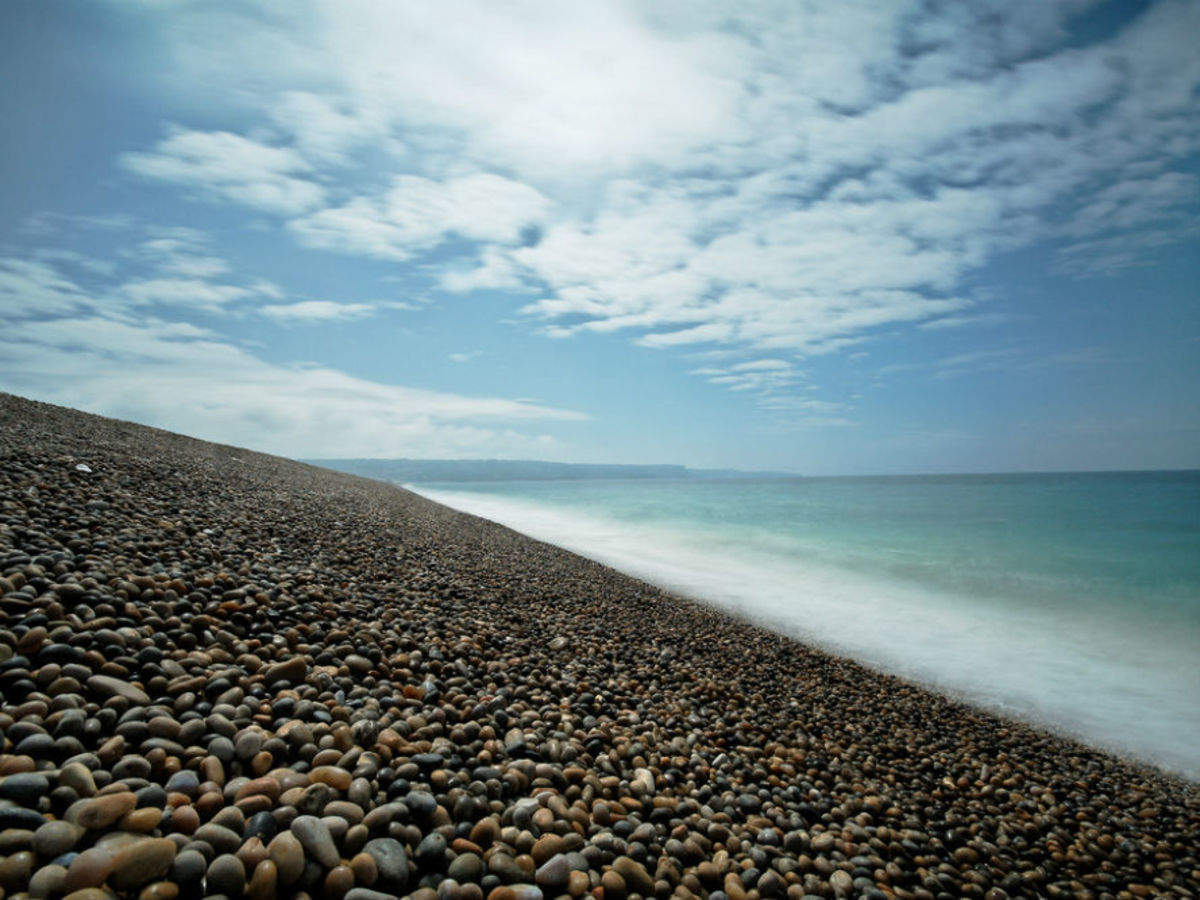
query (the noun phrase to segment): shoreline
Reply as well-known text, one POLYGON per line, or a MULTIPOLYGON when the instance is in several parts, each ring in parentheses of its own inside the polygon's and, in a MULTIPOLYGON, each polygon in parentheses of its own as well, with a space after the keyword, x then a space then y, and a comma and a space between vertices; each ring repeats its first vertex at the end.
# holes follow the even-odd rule
MULTIPOLYGON (((469 485, 453 486, 441 483, 430 486, 409 483, 399 486, 426 499, 510 529, 531 540, 538 541, 612 569, 668 593, 838 658, 853 662, 876 674, 891 676, 977 710, 1100 751, 1188 785, 1200 786, 1200 759, 1188 768, 1181 762, 1178 768, 1157 757, 1147 745, 1140 750, 1110 735, 1089 734, 1082 720, 1055 717, 1051 709, 1037 706, 1018 691, 1001 692, 995 684, 983 690, 978 682, 961 684, 935 666, 923 666, 894 653, 890 658, 864 645, 857 647, 839 642, 837 636, 803 629, 800 617, 753 600, 764 591, 775 589, 771 579, 785 576, 769 557, 729 560, 739 574, 762 582, 755 591, 735 589, 736 577, 704 569, 694 576, 681 568, 689 561, 680 557, 681 547, 674 547, 675 553, 643 550, 628 539, 623 544, 605 543, 604 533, 621 525, 609 520, 590 521, 585 512, 538 505, 536 501, 522 496, 496 498, 489 494, 472 494, 469 485), (595 545, 575 536, 579 529, 596 541, 595 545)), ((830 569, 819 574, 851 577, 859 590, 877 592, 893 586, 856 573, 830 569)), ((947 598, 938 597, 941 602, 927 614, 937 619, 946 613, 947 598)), ((1036 629, 1049 627, 1043 620, 1036 629)), ((703 566, 708 561, 691 560, 703 566)))
MULTIPOLYGON (((43 574, 0 583, 5 645, 29 664, 3 667, 4 775, 47 773, 25 792, 0 780, 0 817, 42 826, 80 807, 60 806, 68 753, 40 768, 18 761, 15 711, 46 717, 28 696, 57 683, 36 656, 56 634, 92 648, 93 675, 59 687, 91 719, 110 708, 129 722, 159 721, 153 736, 128 726, 128 755, 98 754, 93 779, 168 785, 179 771, 197 772, 198 784, 165 814, 141 816, 146 837, 93 855, 121 857, 100 881, 111 885, 147 854, 170 859, 145 881, 249 890, 255 878, 318 897, 362 889, 401 896, 443 886, 450 899, 528 900, 534 893, 599 896, 888 896, 1145 895, 1178 888, 1200 894, 1194 853, 1200 834, 1200 797, 1194 783, 993 713, 780 635, 726 610, 672 594, 577 555, 382 482, 0 395, 3 573, 38 565, 16 541, 49 543, 72 516, 77 546, 54 583, 43 574), (303 867, 287 885, 266 847, 299 830, 303 867), (238 844, 195 848, 197 829, 218 821, 238 844), (162 622, 159 653, 125 654, 129 642, 153 649, 146 622, 162 622), (309 807, 321 815, 333 847, 307 833, 309 807), (73 603, 116 625, 71 624, 73 603), (148 745, 148 767, 128 761, 135 738, 148 745), (407 871, 379 876, 400 854, 407 871), (371 753, 392 765, 364 765, 371 753)), ((56 865, 36 851, 30 878, 56 865)), ((85 850, 114 825, 75 838, 85 850)))

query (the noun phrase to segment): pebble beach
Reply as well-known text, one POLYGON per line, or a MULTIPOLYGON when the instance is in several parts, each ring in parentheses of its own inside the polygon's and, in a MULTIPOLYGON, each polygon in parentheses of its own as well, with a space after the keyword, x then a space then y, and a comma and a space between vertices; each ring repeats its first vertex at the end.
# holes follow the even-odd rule
POLYGON ((821 651, 388 484, 0 394, 0 897, 169 900, 178 897, 482 900, 707 898, 711 899, 1200 896, 1200 796, 1195 785, 978 709, 821 651))

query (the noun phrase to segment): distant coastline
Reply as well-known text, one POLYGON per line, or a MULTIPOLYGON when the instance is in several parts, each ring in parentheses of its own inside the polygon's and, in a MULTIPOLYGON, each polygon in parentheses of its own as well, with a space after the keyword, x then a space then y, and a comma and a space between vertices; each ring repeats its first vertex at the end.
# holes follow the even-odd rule
POLYGON ((995 472, 808 474, 778 470, 742 470, 726 468, 694 468, 679 464, 633 464, 565 463, 534 460, 479 459, 350 458, 305 458, 301 462, 346 473, 399 484, 450 482, 552 481, 567 480, 687 480, 691 481, 783 479, 881 481, 903 481, 959 480, 998 481, 1067 476, 1081 477, 1118 476, 1141 479, 1194 473, 1200 476, 1200 468, 1059 470, 1042 470, 995 472))
POLYGON ((681 465, 661 464, 642 465, 628 464, 581 464, 526 460, 473 459, 305 459, 306 463, 360 476, 397 483, 450 481, 455 482, 482 482, 516 480, 686 479, 691 480, 789 478, 802 477, 795 473, 776 471, 745 471, 730 469, 697 469, 681 465))

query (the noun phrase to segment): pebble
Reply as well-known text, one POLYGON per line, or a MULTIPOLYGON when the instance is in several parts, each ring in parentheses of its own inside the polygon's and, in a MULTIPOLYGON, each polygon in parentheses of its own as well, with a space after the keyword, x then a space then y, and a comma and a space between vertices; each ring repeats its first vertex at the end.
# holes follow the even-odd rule
POLYGON ((49 792, 50 783, 46 776, 39 773, 26 772, 10 775, 0 780, 0 798, 10 800, 25 806, 35 806, 40 798, 49 792))
POLYGON ((277 877, 280 884, 289 885, 295 883, 303 873, 305 862, 304 849, 301 843, 292 832, 283 832, 270 841, 268 848, 269 857, 275 864, 277 868, 277 877))
POLYGON ((47 822, 38 828, 33 834, 32 847, 37 854, 44 858, 54 858, 72 849, 84 834, 85 830, 77 824, 61 820, 47 822))
POLYGON ((111 880, 115 887, 126 890, 142 885, 160 878, 169 871, 174 860, 177 850, 176 844, 168 838, 148 838, 120 851, 113 857, 111 880))
POLYGON ((320 819, 311 815, 300 815, 291 823, 291 830, 306 852, 325 868, 336 866, 340 857, 328 825, 320 819))
POLYGON ((87 801, 79 808, 75 821, 82 828, 93 830, 104 829, 116 822, 135 808, 138 799, 132 792, 124 791, 95 797, 87 801))
POLYGON ((380 886, 394 890, 403 890, 408 884, 410 870, 405 847, 394 838, 379 838, 368 841, 362 850, 371 857, 376 865, 380 886))
POLYGON ((144 691, 134 685, 111 676, 97 674, 90 676, 87 680, 87 686, 103 697, 120 697, 140 706, 144 706, 150 704, 150 698, 144 691))
POLYGON ((243 862, 233 854, 224 854, 216 857, 208 867, 206 875, 206 886, 209 894, 222 894, 234 897, 241 896, 246 883, 246 876, 243 862))

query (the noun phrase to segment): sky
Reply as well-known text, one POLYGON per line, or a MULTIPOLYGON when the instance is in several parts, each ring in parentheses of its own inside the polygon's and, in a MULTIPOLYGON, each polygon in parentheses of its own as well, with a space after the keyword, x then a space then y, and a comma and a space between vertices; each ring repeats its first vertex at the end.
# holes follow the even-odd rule
POLYGON ((291 457, 525 458, 778 469, 817 474, 1200 467, 1200 3, 1018 0, 683 3, 298 0, 292 3, 161 0, 13 0, 0 14, 0 390, 291 457))

